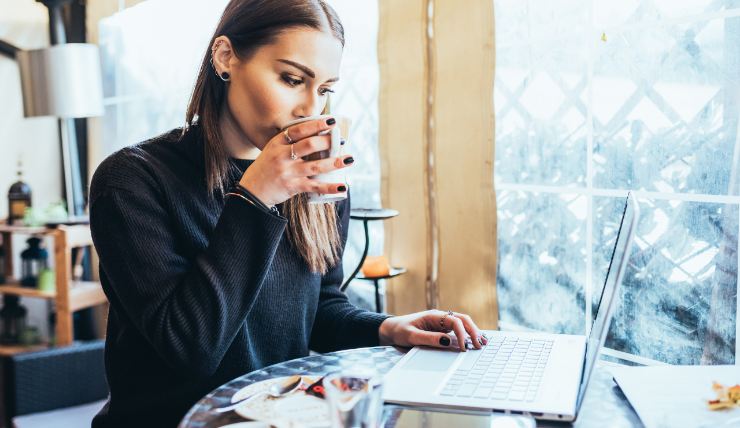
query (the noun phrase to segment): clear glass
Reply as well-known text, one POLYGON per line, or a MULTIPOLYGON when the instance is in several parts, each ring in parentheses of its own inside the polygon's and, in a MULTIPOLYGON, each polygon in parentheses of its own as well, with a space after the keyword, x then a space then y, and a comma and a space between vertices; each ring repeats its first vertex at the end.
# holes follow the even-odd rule
POLYGON ((330 417, 333 428, 373 428, 380 427, 382 423, 383 408, 382 389, 382 377, 369 372, 357 371, 339 371, 326 376, 323 381, 324 390, 329 407, 330 417))

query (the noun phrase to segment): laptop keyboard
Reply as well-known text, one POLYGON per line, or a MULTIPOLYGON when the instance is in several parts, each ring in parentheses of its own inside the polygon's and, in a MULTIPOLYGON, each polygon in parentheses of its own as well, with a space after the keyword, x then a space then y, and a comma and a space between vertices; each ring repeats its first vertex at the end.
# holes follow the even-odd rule
POLYGON ((477 351, 467 351, 473 355, 467 355, 439 393, 444 396, 467 397, 479 399, 487 399, 521 401, 535 401, 553 345, 553 340, 525 338, 510 336, 495 336, 489 339, 488 345, 477 351))

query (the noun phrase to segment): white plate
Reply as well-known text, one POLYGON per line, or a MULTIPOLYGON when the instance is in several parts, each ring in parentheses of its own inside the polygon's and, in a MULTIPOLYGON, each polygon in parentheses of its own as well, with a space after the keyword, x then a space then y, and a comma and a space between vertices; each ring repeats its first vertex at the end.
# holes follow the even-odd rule
POLYGON ((240 422, 232 424, 219 426, 219 428, 271 428, 270 424, 265 422, 257 421, 251 421, 249 422, 240 422))
MULTIPOLYGON (((307 394, 303 391, 297 391, 285 397, 274 399, 266 395, 247 402, 237 407, 234 411, 241 416, 248 419, 267 422, 273 425, 281 427, 285 426, 315 428, 330 426, 328 406, 325 400, 307 394)), ((252 384, 238 391, 232 398, 232 403, 251 395, 268 390, 272 384, 285 382, 288 377, 280 377, 252 384)), ((303 376, 303 389, 321 378, 317 376, 303 376)))

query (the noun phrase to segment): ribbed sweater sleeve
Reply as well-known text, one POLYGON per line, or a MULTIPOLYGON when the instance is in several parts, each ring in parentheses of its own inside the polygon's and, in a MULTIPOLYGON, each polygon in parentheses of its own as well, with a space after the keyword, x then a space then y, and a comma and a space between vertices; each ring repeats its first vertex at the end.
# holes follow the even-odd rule
MULTIPOLYGON (((379 327, 382 322, 391 316, 361 309, 350 303, 345 293, 339 290, 343 279, 343 270, 341 262, 322 277, 319 305, 312 331, 310 346, 315 351, 324 352, 368 346, 377 346, 379 342, 379 327)), ((346 245, 350 216, 350 199, 348 194, 348 200, 338 204, 338 211, 342 252, 346 245)))
POLYGON ((257 297, 286 225, 286 219, 262 211, 239 198, 228 198, 206 247, 199 255, 179 254, 176 244, 179 238, 171 214, 158 201, 158 195, 143 186, 136 189, 108 186, 102 178, 93 184, 90 213, 92 235, 101 263, 101 268, 111 284, 106 292, 124 308, 126 315, 162 358, 176 369, 207 378, 215 372, 238 331, 243 325, 257 297))

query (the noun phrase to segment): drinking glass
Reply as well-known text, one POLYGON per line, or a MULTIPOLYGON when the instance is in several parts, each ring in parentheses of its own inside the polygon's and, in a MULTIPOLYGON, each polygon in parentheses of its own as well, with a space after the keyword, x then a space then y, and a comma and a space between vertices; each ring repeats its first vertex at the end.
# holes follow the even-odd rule
POLYGON ((333 428, 376 428, 381 427, 383 406, 382 393, 382 378, 374 373, 362 371, 338 371, 325 376, 323 383, 325 394, 329 407, 330 417, 333 428))

